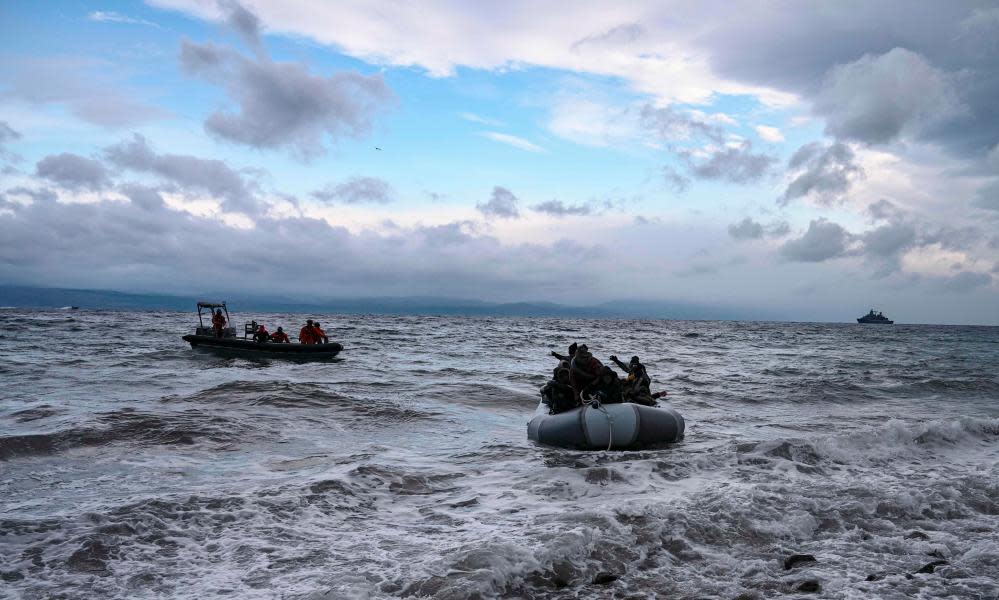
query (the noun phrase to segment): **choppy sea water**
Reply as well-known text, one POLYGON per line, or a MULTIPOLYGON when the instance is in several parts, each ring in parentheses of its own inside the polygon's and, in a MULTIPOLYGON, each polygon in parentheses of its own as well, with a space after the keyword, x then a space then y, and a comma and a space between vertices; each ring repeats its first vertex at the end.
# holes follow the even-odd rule
MULTIPOLYGON (((0 596, 19 598, 595 598, 758 598, 803 596, 837 598, 995 598, 999 591, 999 328, 723 322, 607 321, 549 319, 316 316, 346 349, 338 362, 304 364, 224 358, 192 350, 179 339, 192 328, 191 314, 0 310, 0 596), (686 440, 666 448, 635 452, 575 452, 535 446, 526 440, 526 424, 554 362, 546 354, 585 341, 600 359, 638 354, 687 422, 686 440), (798 553, 817 559, 785 569, 785 560, 798 553)), ((261 322, 297 330, 303 315, 254 315, 261 322)))

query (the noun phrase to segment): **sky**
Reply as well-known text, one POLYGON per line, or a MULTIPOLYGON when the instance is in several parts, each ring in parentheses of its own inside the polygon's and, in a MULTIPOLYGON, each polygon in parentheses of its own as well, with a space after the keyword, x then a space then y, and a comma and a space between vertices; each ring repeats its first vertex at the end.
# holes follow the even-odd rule
POLYGON ((999 324, 999 9, 994 2, 841 1, 832 3, 711 1, 553 2, 199 0, 0 2, 0 283, 144 292, 265 294, 295 299, 421 296, 588 305, 617 300, 665 301, 766 310, 793 319, 850 320, 875 307, 904 322, 999 324))

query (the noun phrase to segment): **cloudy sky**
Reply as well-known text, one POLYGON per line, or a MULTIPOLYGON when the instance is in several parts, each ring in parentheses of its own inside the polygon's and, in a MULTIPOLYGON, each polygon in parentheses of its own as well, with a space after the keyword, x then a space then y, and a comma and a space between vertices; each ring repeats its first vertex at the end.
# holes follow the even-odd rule
POLYGON ((994 2, 662 2, 399 2, 294 0, 3 3, 0 11, 0 283, 179 293, 265 293, 293 298, 425 295, 588 304, 618 299, 665 300, 775 310, 791 319, 847 320, 875 305, 902 322, 999 323, 999 11, 994 2))

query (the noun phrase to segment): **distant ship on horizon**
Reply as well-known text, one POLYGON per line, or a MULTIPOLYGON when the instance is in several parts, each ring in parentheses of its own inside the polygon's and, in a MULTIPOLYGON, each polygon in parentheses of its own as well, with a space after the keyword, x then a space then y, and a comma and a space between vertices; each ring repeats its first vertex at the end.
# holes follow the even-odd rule
POLYGON ((884 316, 882 312, 871 309, 867 315, 857 318, 857 322, 863 324, 893 324, 893 321, 884 316))

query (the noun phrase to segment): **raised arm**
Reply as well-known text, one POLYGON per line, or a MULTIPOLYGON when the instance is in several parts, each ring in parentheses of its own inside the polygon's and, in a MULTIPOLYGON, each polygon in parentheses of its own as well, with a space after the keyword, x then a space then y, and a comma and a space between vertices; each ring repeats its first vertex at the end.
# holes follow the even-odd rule
POLYGON ((630 369, 629 365, 619 360, 617 356, 611 355, 609 358, 622 370, 626 373, 630 373, 630 369))

